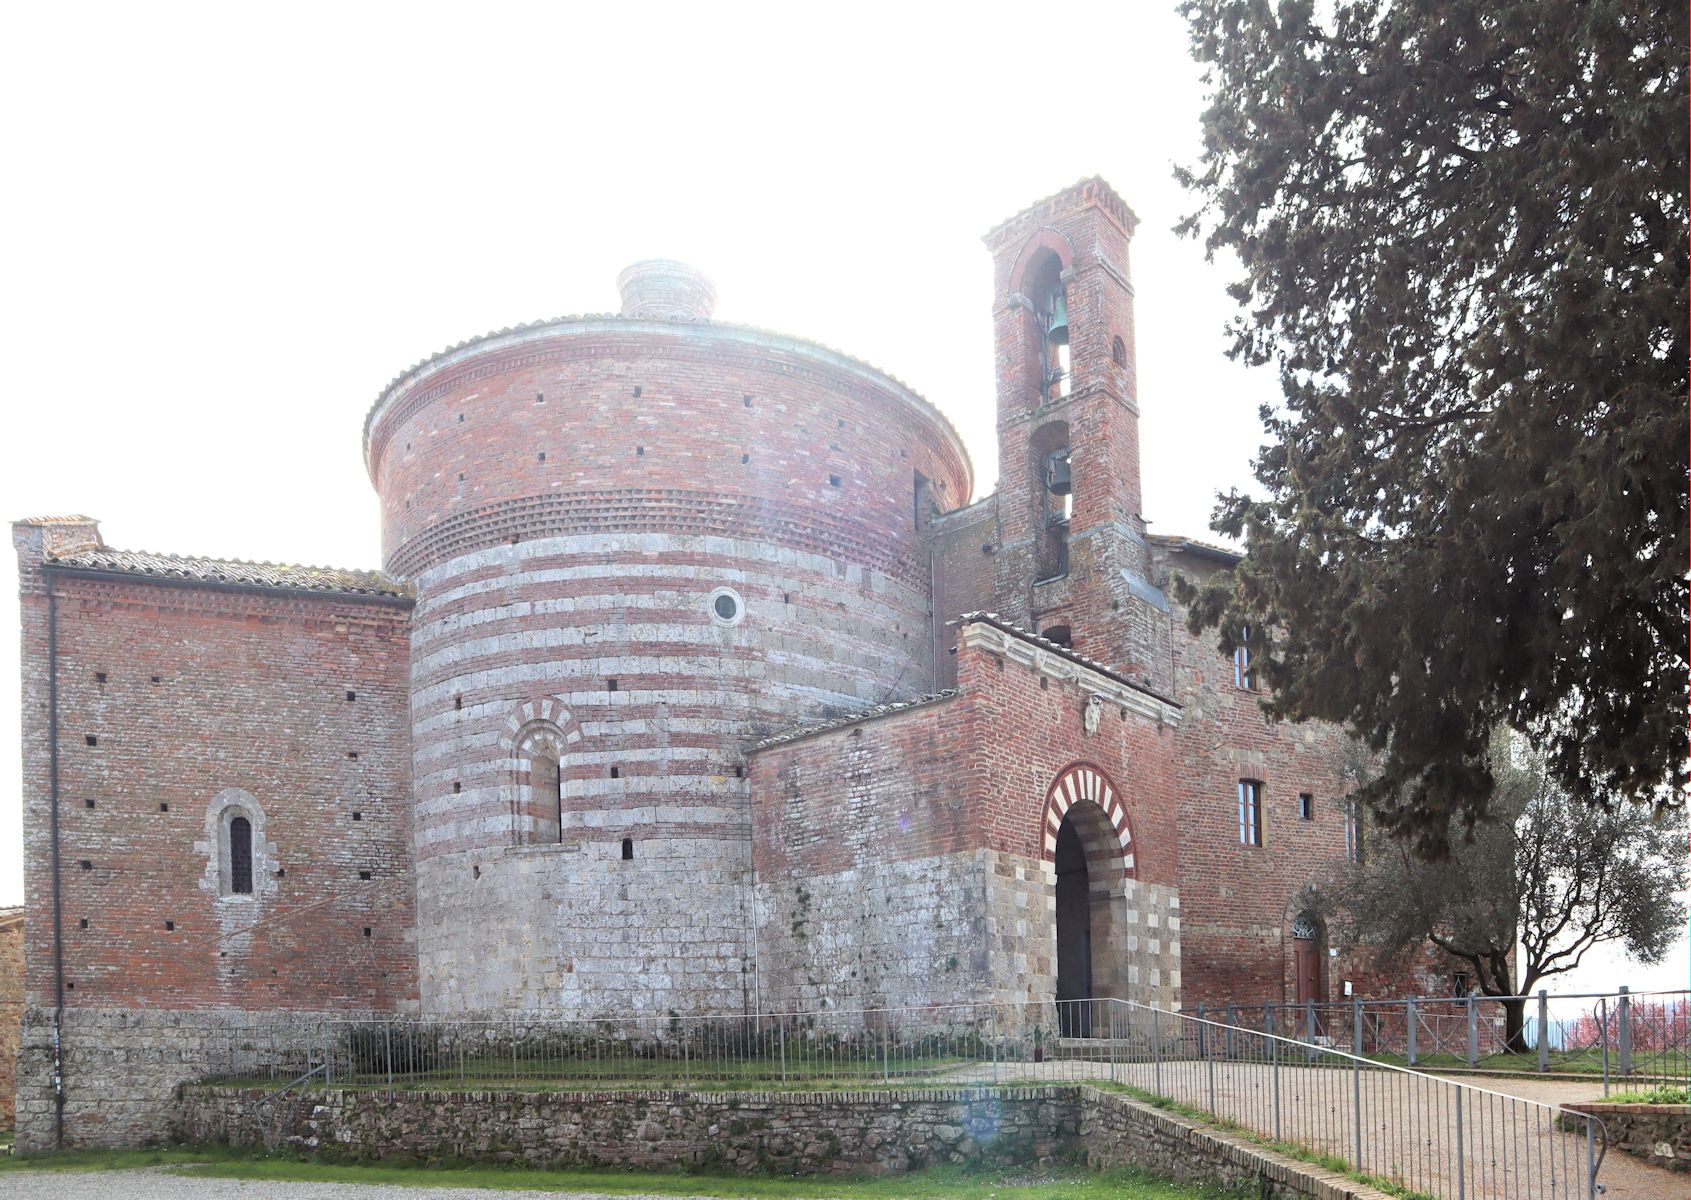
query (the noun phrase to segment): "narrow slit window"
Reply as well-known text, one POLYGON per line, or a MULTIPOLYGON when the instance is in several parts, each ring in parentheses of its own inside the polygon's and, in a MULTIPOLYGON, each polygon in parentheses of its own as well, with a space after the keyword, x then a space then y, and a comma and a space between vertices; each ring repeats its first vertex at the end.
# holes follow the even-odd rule
POLYGON ((230 894, 252 895, 252 828, 249 819, 243 816, 236 816, 229 823, 229 864, 230 894))
POLYGON ((1309 821, 1313 819, 1313 797, 1311 793, 1306 792, 1299 795, 1299 815, 1302 820, 1309 821))
POLYGON ((624 861, 631 861, 634 857, 634 848, 632 838, 623 838, 621 841, 621 859, 624 861))

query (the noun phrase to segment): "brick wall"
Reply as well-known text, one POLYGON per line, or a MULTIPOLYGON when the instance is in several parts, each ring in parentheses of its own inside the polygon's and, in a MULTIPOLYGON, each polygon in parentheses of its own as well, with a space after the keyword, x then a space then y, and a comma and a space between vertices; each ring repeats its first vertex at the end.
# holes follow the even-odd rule
POLYGON ((15 1114, 15 1073, 21 1037, 24 1008, 24 928, 21 908, 0 909, 0 1130, 13 1129, 15 1114))
POLYGON ((1172 1001, 1179 986, 1180 931, 1172 727, 1116 704, 1104 706, 1095 733, 1086 732, 1086 703, 1106 678, 996 629, 1026 660, 1015 659, 967 631, 957 654, 959 695, 770 746, 751 755, 760 960, 765 1005, 802 1009, 825 1002, 896 1005, 978 999, 1049 999, 1055 978, 1054 877, 1047 840, 1046 796, 1065 768, 1079 762, 1096 764, 1114 781, 1131 830, 1131 860, 1104 850, 1096 861, 1099 921, 1109 915, 1111 940, 1095 949, 1099 993, 1172 1001))
MULTIPOLYGON (((1173 605, 1173 670, 1186 717, 1179 732, 1178 769, 1186 791, 1180 826, 1185 1005, 1296 1000, 1291 925, 1307 905, 1306 889, 1325 881, 1346 856, 1344 797, 1351 785, 1345 774, 1346 738, 1337 728, 1319 723, 1271 725, 1260 710, 1261 692, 1238 687, 1232 662, 1218 655, 1212 634, 1198 639, 1187 633, 1185 610, 1173 605), (1262 782, 1262 846, 1244 845, 1240 837, 1238 784, 1243 778, 1262 782), (1314 814, 1307 821, 1300 816, 1301 793, 1311 794, 1314 814)), ((1325 999, 1342 999, 1344 980, 1351 979, 1358 995, 1401 994, 1411 989, 1407 981, 1370 970, 1362 957, 1323 930, 1317 948, 1321 963, 1320 991, 1325 999)), ((1163 555, 1161 579, 1172 569, 1199 580, 1218 568, 1196 555, 1163 555)))
POLYGON ((31 1004, 51 1008, 54 996, 48 733, 48 586, 56 595, 62 917, 66 1005, 103 1007, 394 1008, 413 1001, 416 985, 409 849, 406 610, 404 606, 336 596, 249 592, 41 571, 38 545, 19 557, 23 590, 24 778, 28 993, 31 1004), (230 802, 251 814, 254 876, 250 895, 231 894, 223 878, 218 819, 230 802))

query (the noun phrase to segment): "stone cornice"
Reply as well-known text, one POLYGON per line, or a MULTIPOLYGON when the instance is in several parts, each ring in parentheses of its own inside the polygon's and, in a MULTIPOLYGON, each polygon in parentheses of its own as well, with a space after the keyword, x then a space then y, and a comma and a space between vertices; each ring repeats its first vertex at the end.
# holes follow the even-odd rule
POLYGON ((1058 680, 1072 683, 1106 703, 1172 726, 1181 723, 1181 705, 1130 683, 1099 664, 1094 664, 1045 640, 977 616, 964 618, 959 631, 960 644, 972 649, 980 649, 1058 680))

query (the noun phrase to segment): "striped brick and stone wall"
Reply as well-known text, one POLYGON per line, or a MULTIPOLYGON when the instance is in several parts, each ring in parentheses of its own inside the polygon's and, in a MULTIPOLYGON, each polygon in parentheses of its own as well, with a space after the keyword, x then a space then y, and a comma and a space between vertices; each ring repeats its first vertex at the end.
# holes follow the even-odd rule
POLYGON ((425 1010, 447 1012, 539 1007, 579 1014, 734 1012, 754 999, 756 954, 750 901, 751 811, 741 752, 746 743, 805 720, 923 693, 935 676, 929 554, 917 499, 946 508, 968 496, 970 467, 953 431, 926 403, 883 374, 810 343, 708 321, 708 290, 682 287, 654 308, 652 278, 633 278, 621 317, 560 320, 479 340, 404 375, 379 401, 368 428, 368 463, 383 501, 386 562, 416 586, 411 677, 421 989, 425 1010))

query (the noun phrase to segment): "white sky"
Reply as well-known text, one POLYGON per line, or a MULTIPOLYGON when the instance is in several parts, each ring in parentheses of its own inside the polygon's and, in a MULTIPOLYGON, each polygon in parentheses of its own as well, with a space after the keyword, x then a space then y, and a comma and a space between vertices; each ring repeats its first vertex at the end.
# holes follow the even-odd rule
MULTIPOLYGON (((1156 530, 1205 536, 1216 490, 1243 484, 1262 433, 1256 407, 1279 396, 1272 370, 1248 372, 1223 358, 1227 275, 1169 229, 1191 204, 1171 179, 1171 164, 1197 159, 1201 92, 1172 3, 748 6, 742 5, 387 4, 11 6, 0 30, 0 318, 13 364, 0 475, 0 517, 87 512, 116 547, 362 567, 379 565, 377 506, 359 452, 362 418, 375 395, 399 370, 460 339, 537 317, 616 309, 615 274, 640 257, 679 257, 715 279, 719 317, 808 336, 876 364, 932 399, 958 426, 975 460, 978 495, 994 485, 990 264, 979 237, 1005 217, 1086 175, 1103 174, 1142 218, 1134 244, 1145 505, 1156 530)), ((0 735, 0 904, 20 901, 18 742, 0 735)), ((1684 947, 1671 967, 1594 975, 1589 985, 1685 986, 1684 947)), ((17 629, 15 563, 0 555, 0 630, 17 629)), ((18 729, 17 688, 0 689, 0 729, 18 729)), ((17 639, 0 636, 0 677, 17 679, 17 639)))

